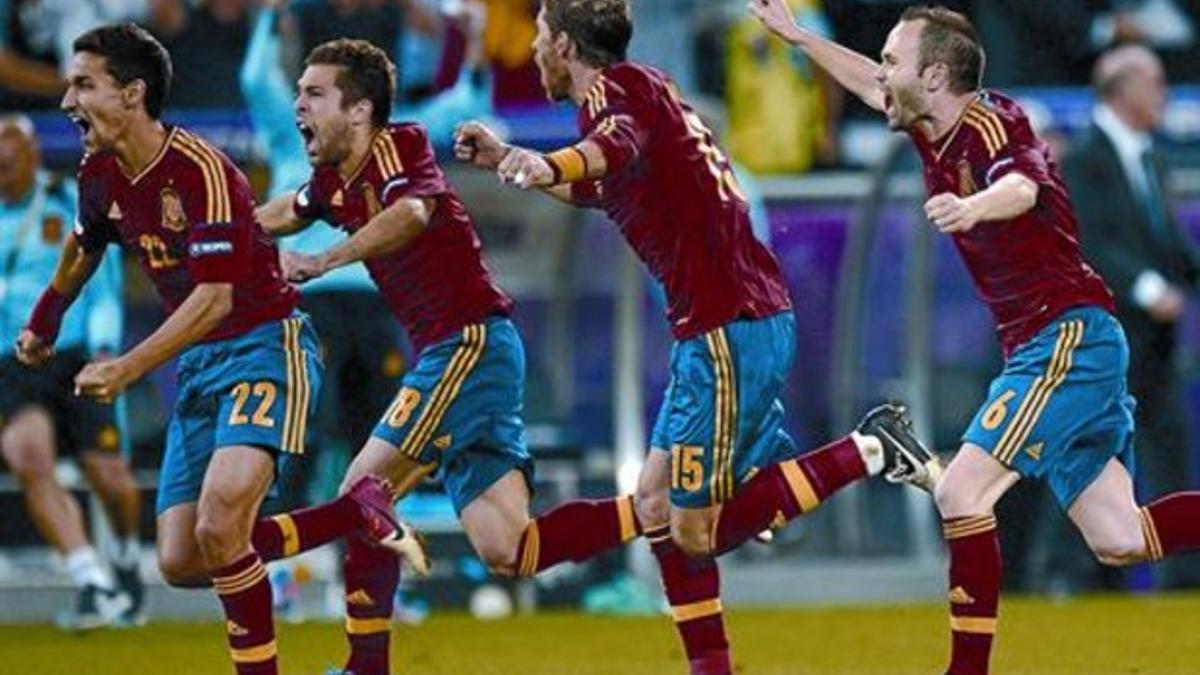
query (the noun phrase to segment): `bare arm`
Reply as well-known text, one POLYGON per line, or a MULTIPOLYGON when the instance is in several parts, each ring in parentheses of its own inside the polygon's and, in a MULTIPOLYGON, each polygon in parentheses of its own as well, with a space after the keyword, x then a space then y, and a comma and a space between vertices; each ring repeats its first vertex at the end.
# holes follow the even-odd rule
POLYGON ((87 396, 101 401, 110 401, 130 384, 208 335, 217 328, 233 309, 233 285, 229 283, 203 283, 196 286, 182 304, 149 336, 121 357, 112 360, 89 363, 75 378, 77 395, 87 396))
POLYGON ((296 195, 296 191, 289 191, 259 206, 255 211, 255 218, 268 233, 275 237, 285 236, 302 230, 311 225, 312 221, 302 218, 295 213, 294 202, 296 195))
POLYGON ((807 56, 845 88, 857 96, 867 105, 878 111, 884 110, 884 97, 874 78, 880 66, 874 60, 802 28, 797 25, 785 0, 747 0, 750 13, 762 22, 767 29, 789 43, 804 51, 807 56))
POLYGON ((964 199, 949 193, 937 194, 925 203, 926 215, 944 233, 967 232, 980 222, 1009 220, 1030 211, 1036 205, 1039 191, 1037 183, 1021 173, 1009 173, 984 190, 964 199))

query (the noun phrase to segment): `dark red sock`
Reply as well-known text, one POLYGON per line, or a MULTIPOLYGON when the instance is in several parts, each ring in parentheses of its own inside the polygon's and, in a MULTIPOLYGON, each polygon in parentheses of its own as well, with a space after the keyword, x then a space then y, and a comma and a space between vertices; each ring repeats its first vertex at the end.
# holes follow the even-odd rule
POLYGON ((304 551, 321 546, 346 535, 358 528, 360 513, 357 506, 348 496, 344 495, 334 500, 317 506, 259 519, 252 530, 252 545, 265 562, 292 556, 304 551))
POLYGON ((581 562, 589 559, 602 552, 630 541, 638 536, 639 528, 634 510, 632 497, 624 496, 620 498, 594 501, 582 500, 565 503, 530 522, 520 540, 515 561, 516 573, 520 576, 532 576, 543 570, 566 560, 581 562))
POLYGON ((821 448, 762 470, 736 490, 733 498, 722 505, 715 530, 713 553, 719 555, 737 547, 749 538, 770 527, 776 527, 816 508, 824 500, 841 488, 867 475, 867 470, 857 446, 851 437, 846 437, 821 448))
POLYGON ((237 675, 278 675, 277 650, 273 625, 271 589, 263 562, 257 553, 250 552, 229 566, 212 571, 213 585, 224 608, 227 635, 237 675))
POLYGON ((952 650, 948 675, 987 675, 991 647, 997 624, 1000 587, 1002 576, 1001 556, 995 518, 991 515, 945 519, 943 524, 950 554, 949 586, 950 618, 952 633, 952 650))
POLYGON ((1141 509, 1143 528, 1147 543, 1147 550, 1151 561, 1159 561, 1165 556, 1181 551, 1200 549, 1200 492, 1179 492, 1167 495, 1141 509))
POLYGON ((688 557, 672 540, 668 525, 644 532, 659 563, 665 593, 688 659, 691 675, 730 675, 732 671, 729 647, 725 632, 720 597, 719 570, 715 559, 710 557, 688 557))
POLYGON ((350 647, 350 655, 344 668, 358 675, 390 675, 389 664, 390 622, 392 615, 395 595, 400 579, 399 559, 389 551, 355 536, 349 538, 344 563, 344 574, 346 597, 346 631, 350 647))

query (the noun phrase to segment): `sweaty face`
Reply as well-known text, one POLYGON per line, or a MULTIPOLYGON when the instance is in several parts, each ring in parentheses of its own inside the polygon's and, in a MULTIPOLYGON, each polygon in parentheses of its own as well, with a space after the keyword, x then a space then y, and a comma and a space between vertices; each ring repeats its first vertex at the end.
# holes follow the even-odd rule
POLYGON ((343 94, 336 84, 340 66, 330 65, 311 65, 306 68, 298 82, 299 93, 295 102, 296 124, 304 142, 305 150, 311 165, 338 164, 350 153, 350 131, 351 123, 349 109, 343 106, 343 94))
POLYGON ((73 57, 67 73, 67 90, 59 106, 81 130, 84 149, 89 153, 112 149, 134 119, 136 109, 126 105, 126 99, 123 95, 124 89, 106 69, 106 58, 87 52, 77 52, 73 57))
POLYGON ((571 78, 564 59, 556 48, 554 39, 545 17, 544 7, 539 13, 536 20, 537 32, 533 44, 534 60, 539 70, 541 82, 548 98, 553 101, 561 101, 569 97, 571 89, 571 78))
POLYGON ((922 22, 908 21, 898 23, 889 34, 881 55, 881 62, 875 78, 884 97, 884 110, 889 127, 893 130, 908 129, 925 116, 929 106, 919 67, 920 63, 919 47, 922 22))
POLYGON ((15 127, 0 128, 0 201, 14 203, 24 198, 32 187, 38 162, 38 152, 33 139, 15 127))

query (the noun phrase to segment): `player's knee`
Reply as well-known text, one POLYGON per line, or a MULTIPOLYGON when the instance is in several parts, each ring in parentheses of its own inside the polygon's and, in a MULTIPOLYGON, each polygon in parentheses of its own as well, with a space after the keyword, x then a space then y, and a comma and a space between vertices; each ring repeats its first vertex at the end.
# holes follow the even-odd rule
POLYGON ((671 529, 672 538, 676 544, 685 554, 695 557, 707 556, 712 555, 711 524, 702 518, 677 518, 672 518, 671 529))
POLYGON ((192 558, 182 553, 160 548, 157 552, 159 570, 165 582, 173 587, 182 588, 195 588, 207 585, 207 574, 201 561, 192 558))
POLYGON ((934 499, 940 514, 943 518, 952 518, 972 516, 990 512, 992 508, 982 502, 978 494, 974 494, 960 483, 955 481, 940 480, 934 488, 934 499))
POLYGON ((1132 532, 1112 533, 1102 541, 1094 542, 1091 546, 1093 552, 1097 559, 1104 565, 1116 567, 1126 566, 1144 562, 1148 559, 1146 543, 1140 531, 1132 532))
POLYGON ((476 544, 476 550, 479 557, 493 574, 505 577, 511 577, 516 575, 516 560, 518 544, 514 542, 510 543, 498 541, 497 539, 491 539, 476 544))
POLYGON ((3 455, 12 473, 22 485, 26 485, 45 480, 54 480, 55 470, 53 454, 50 450, 17 435, 11 436, 6 430, 0 439, 3 449, 3 455))
POLYGON ((196 522, 194 533, 197 542, 207 562, 213 565, 223 565, 233 561, 231 559, 245 544, 238 535, 238 529, 230 518, 221 514, 201 513, 196 522))
POLYGON ((670 508, 669 495, 666 489, 655 486, 640 484, 635 494, 634 505, 638 520, 644 530, 660 526, 666 524, 670 518, 670 508))

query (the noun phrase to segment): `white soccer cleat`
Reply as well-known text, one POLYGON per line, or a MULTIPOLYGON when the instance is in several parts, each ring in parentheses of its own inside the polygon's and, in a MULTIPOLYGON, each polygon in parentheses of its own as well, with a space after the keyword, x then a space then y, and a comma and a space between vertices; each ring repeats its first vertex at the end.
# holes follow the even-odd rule
POLYGON ((402 520, 398 520, 399 530, 395 536, 378 542, 380 545, 392 551, 404 561, 408 569, 419 578, 427 577, 431 569, 431 562, 428 552, 428 546, 425 537, 414 528, 402 520))

